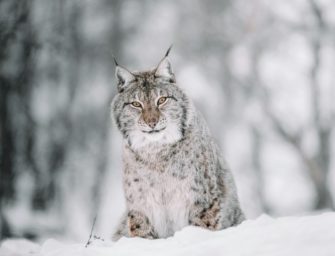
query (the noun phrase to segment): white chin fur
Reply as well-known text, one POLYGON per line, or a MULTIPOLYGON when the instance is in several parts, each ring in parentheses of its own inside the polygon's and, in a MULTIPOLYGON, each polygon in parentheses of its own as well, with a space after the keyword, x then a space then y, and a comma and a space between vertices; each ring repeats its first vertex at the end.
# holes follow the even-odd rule
POLYGON ((143 132, 139 130, 135 130, 130 133, 131 145, 132 148, 137 149, 146 146, 150 144, 168 144, 173 143, 177 141, 181 138, 181 133, 178 126, 174 124, 170 124, 170 125, 160 132, 155 133, 151 133, 151 134, 143 132))

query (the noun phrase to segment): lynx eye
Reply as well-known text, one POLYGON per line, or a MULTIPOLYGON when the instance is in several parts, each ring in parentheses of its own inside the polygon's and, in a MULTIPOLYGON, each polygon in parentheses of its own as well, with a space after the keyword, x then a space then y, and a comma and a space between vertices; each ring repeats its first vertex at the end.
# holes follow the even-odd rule
POLYGON ((157 104, 160 105, 166 102, 167 98, 168 97, 162 97, 158 99, 157 104))
POLYGON ((135 101, 131 103, 131 105, 137 108, 141 108, 142 107, 141 103, 137 102, 139 101, 135 101))

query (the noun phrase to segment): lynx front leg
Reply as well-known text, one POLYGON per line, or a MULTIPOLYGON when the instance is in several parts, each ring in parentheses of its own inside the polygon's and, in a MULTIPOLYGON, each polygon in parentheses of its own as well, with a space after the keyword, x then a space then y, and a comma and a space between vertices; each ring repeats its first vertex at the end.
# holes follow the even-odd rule
POLYGON ((200 226, 207 229, 214 230, 218 230, 222 228, 221 222, 220 207, 219 201, 215 198, 212 203, 209 205, 202 204, 198 202, 194 204, 194 206, 192 210, 191 210, 189 223, 192 225, 196 226, 200 226))
POLYGON ((131 237, 136 237, 136 236, 149 239, 153 239, 158 238, 158 236, 153 227, 150 223, 148 218, 143 214, 137 211, 130 211, 128 214, 128 221, 127 223, 129 235, 131 237))

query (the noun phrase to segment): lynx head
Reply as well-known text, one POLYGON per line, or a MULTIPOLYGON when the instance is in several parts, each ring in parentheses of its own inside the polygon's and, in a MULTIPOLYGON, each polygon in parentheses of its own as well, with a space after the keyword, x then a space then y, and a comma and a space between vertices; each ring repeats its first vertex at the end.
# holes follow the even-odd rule
POLYGON ((118 93, 115 97, 112 103, 112 110, 115 121, 124 138, 132 148, 136 149, 152 143, 157 144, 164 144, 173 143, 181 139, 184 135, 187 124, 189 102, 187 98, 180 88, 176 84, 175 77, 168 59, 168 56, 171 46, 165 56, 159 63, 156 68, 142 72, 132 72, 116 63, 116 69, 115 73, 117 81, 118 93))

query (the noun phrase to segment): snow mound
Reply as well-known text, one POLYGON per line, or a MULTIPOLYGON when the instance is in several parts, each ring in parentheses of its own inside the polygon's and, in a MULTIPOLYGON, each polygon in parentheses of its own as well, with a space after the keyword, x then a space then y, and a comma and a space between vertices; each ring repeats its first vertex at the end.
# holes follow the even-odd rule
POLYGON ((1 256, 41 255, 46 256, 106 256, 115 255, 119 256, 134 255, 140 256, 175 255, 190 255, 194 256, 201 255, 210 255, 239 256, 243 255, 264 256, 291 256, 302 255, 335 256, 335 212, 331 213, 326 213, 316 216, 294 217, 284 217, 276 219, 263 215, 255 220, 247 220, 238 226, 219 231, 214 232, 195 227, 187 227, 177 233, 172 237, 165 239, 149 240, 138 238, 122 238, 116 243, 104 241, 96 240, 85 249, 85 243, 79 244, 66 244, 50 239, 45 242, 40 246, 25 240, 8 240, 3 242, 0 251, 1 256))

